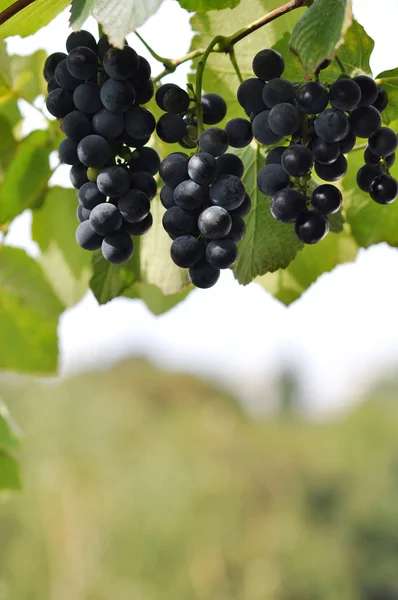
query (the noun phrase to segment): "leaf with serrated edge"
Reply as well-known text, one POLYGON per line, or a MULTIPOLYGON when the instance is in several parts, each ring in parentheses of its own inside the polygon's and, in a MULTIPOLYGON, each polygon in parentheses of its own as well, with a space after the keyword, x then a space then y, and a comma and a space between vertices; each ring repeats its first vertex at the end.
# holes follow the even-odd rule
POLYGON ((320 244, 306 245, 302 251, 298 253, 296 257, 285 270, 279 270, 274 273, 267 274, 256 279, 258 283, 284 304, 289 305, 300 297, 304 291, 312 285, 323 273, 331 271, 338 264, 355 261, 358 250, 358 246, 349 233, 345 232, 337 235, 330 232, 320 244))
POLYGON ((311 76, 324 59, 330 59, 334 57, 339 47, 343 44, 345 34, 352 21, 352 0, 316 0, 304 14, 296 25, 292 33, 290 44, 290 48, 297 56, 304 69, 306 75, 311 76))
POLYGON ((119 296, 132 285, 132 283, 140 280, 139 255, 139 247, 140 241, 134 238, 135 246, 134 256, 127 263, 120 265, 114 265, 108 262, 103 256, 101 250, 94 252, 92 260, 93 268, 93 274, 90 282, 90 286, 96 298, 100 304, 105 304, 114 298, 119 296))
MULTIPOLYGON (((0 37, 5 38, 9 36, 18 35, 25 37, 34 33, 49 23, 70 4, 70 0, 36 0, 12 17, 0 26, 0 37)), ((8 0, 3 0, 0 4, 0 10, 3 10, 14 3, 8 0)))
POLYGON ((247 228, 245 238, 239 245, 239 257, 234 269, 235 277, 245 286, 257 276, 269 272, 273 272, 280 268, 284 268, 291 262, 303 245, 295 235, 294 226, 281 223, 273 218, 270 211, 270 198, 263 195, 257 187, 257 174, 264 164, 264 159, 257 145, 253 143, 238 153, 245 166, 245 172, 242 180, 252 202, 252 208, 249 214, 245 219, 247 228))

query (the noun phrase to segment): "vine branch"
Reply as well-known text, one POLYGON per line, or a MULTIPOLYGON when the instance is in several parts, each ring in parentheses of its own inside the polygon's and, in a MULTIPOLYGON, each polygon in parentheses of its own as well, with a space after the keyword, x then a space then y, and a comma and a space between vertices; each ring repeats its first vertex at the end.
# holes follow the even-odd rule
POLYGON ((4 23, 34 2, 36 0, 18 0, 10 6, 3 10, 0 14, 0 25, 4 23))

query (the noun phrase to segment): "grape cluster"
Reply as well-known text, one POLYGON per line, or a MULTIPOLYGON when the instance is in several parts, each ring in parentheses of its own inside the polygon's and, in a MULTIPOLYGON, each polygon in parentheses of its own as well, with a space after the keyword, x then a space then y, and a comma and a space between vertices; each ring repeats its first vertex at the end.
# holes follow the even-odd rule
POLYGON ((390 129, 382 126, 381 113, 388 104, 387 94, 369 76, 361 75, 351 78, 344 74, 329 86, 322 84, 318 79, 319 73, 331 63, 327 60, 319 67, 316 80, 297 84, 281 77, 285 67, 283 57, 273 49, 264 49, 254 56, 252 67, 255 77, 246 80, 238 87, 237 100, 250 118, 254 138, 261 144, 273 147, 267 155, 264 166, 258 173, 257 184, 262 193, 271 197, 271 212, 274 218, 284 223, 295 223, 296 236, 304 243, 312 244, 321 241, 329 231, 328 216, 338 211, 342 204, 342 195, 338 188, 331 183, 343 178, 347 170, 346 154, 354 148, 357 138, 368 138, 368 147, 365 152, 365 165, 358 172, 358 184, 361 189, 367 191, 375 201, 384 204, 392 202, 398 194, 398 183, 387 171, 394 161, 394 152, 397 146, 397 135, 390 129), (319 179, 328 182, 314 188, 311 178, 312 168, 319 179))
POLYGON ((101 249, 105 259, 114 264, 122 264, 130 259, 134 250, 132 236, 142 235, 148 231, 152 224, 150 201, 156 196, 157 186, 154 176, 158 172, 160 160, 156 151, 146 145, 157 124, 152 113, 142 106, 152 98, 154 91, 149 62, 126 44, 122 50, 111 46, 105 35, 97 42, 89 32, 83 30, 70 34, 66 41, 67 53, 57 52, 48 57, 44 66, 44 76, 48 83, 47 110, 60 121, 61 129, 66 137, 59 146, 59 155, 61 162, 71 165, 70 178, 73 186, 78 189, 78 204, 77 215, 80 222, 76 232, 77 243, 83 248, 90 251, 101 249))
POLYGON ((237 260, 238 254, 237 244, 243 240, 246 228, 243 218, 250 211, 251 203, 241 180, 244 170, 244 165, 238 156, 228 152, 229 140, 227 133, 221 128, 213 127, 204 131, 199 138, 199 150, 190 157, 182 152, 175 152, 167 156, 160 165, 159 173, 164 183, 160 193, 161 202, 166 209, 163 219, 163 227, 173 240, 170 251, 173 262, 181 268, 188 268, 191 282, 198 288, 210 288, 217 282, 221 269, 231 268, 237 260))

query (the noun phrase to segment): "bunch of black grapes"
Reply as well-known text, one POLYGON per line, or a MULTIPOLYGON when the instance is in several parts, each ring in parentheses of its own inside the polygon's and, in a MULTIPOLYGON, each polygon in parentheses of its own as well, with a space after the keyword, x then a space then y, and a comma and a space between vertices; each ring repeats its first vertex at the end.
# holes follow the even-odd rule
POLYGON ((152 113, 140 105, 148 102, 154 94, 154 89, 149 62, 126 44, 123 49, 112 48, 105 35, 97 42, 87 30, 69 34, 66 43, 67 54, 60 51, 49 56, 44 64, 44 76, 48 83, 47 110, 59 120, 61 128, 66 137, 61 143, 59 149, 60 160, 71 166, 70 177, 73 186, 78 189, 79 203, 77 213, 80 223, 76 232, 77 243, 84 249, 93 251, 101 248, 103 256, 112 264, 122 264, 130 259, 134 251, 132 236, 143 235, 149 230, 152 224, 150 201, 156 196, 157 186, 154 176, 158 172, 160 160, 155 150, 145 146, 156 127, 156 122, 152 113))
POLYGON ((394 131, 382 125, 381 112, 387 107, 388 101, 387 93, 368 76, 362 75, 351 78, 344 74, 331 85, 324 85, 318 79, 320 72, 329 65, 329 61, 325 61, 318 70, 317 79, 300 84, 295 84, 281 77, 285 67, 283 58, 276 50, 266 49, 259 52, 253 59, 253 71, 256 77, 245 80, 238 88, 237 98, 251 120, 253 135, 257 141, 272 148, 267 155, 264 166, 258 173, 258 187, 267 196, 271 196, 271 212, 274 218, 284 223, 294 223, 297 236, 303 243, 312 244, 321 241, 329 231, 328 216, 338 211, 342 204, 342 195, 338 188, 330 183, 342 179, 348 170, 345 154, 354 148, 357 138, 368 138, 368 146, 365 152, 366 165, 359 170, 357 182, 360 188, 370 193, 372 199, 384 205, 395 200, 398 192, 398 182, 389 175, 388 169, 394 162, 397 137, 394 131), (312 168, 319 179, 329 182, 314 188, 310 181, 312 168))
POLYGON ((169 155, 162 161, 159 172, 164 184, 160 194, 161 201, 166 210, 163 219, 163 227, 173 240, 170 251, 172 260, 180 267, 189 269, 189 277, 194 286, 201 288, 210 288, 217 282, 221 269, 231 268, 237 260, 238 254, 237 244, 243 240, 246 228, 243 218, 250 211, 251 203, 241 180, 244 172, 244 165, 238 156, 228 152, 229 140, 227 133, 222 128, 213 127, 204 131, 199 139, 199 151, 190 156, 182 152, 176 152, 169 155))

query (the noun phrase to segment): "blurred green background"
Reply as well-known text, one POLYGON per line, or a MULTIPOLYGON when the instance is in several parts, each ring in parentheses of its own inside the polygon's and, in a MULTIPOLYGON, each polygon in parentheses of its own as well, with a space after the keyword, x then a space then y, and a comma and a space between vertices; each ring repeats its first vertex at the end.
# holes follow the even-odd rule
POLYGON ((1 394, 24 433, 19 455, 24 486, 22 492, 3 496, 0 505, 0 600, 398 600, 398 415, 395 384, 380 386, 353 412, 320 423, 308 422, 295 411, 296 387, 291 375, 281 379, 278 398, 279 408, 272 417, 250 418, 233 398, 205 382, 187 375, 164 372, 139 359, 122 363, 108 371, 79 375, 62 381, 12 380, 1 383, 1 394))

